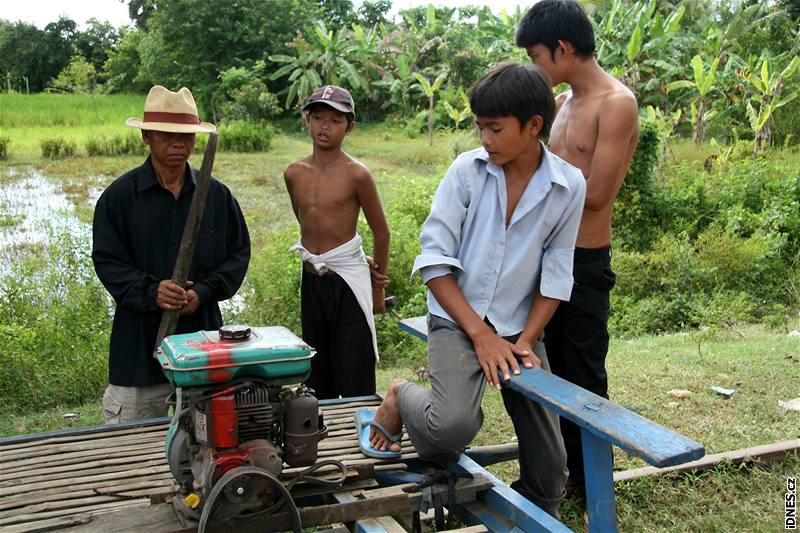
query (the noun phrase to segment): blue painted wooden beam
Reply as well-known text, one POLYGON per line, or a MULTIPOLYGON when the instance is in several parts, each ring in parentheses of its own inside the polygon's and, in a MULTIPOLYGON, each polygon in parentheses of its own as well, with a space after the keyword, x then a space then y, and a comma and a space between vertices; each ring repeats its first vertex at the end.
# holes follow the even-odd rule
POLYGON ((582 441, 588 522, 588 533, 617 532, 613 474, 613 454, 611 444, 583 428, 582 431, 582 441))
MULTIPOLYGON (((572 421, 582 428, 619 447, 631 454, 642 458, 650 464, 659 467, 671 466, 698 459, 705 454, 704 447, 695 441, 661 426, 608 400, 538 368, 523 369, 520 375, 512 377, 507 386, 522 393, 563 417, 572 421)), ((427 340, 427 324, 425 316, 400 320, 400 328, 423 340, 427 340)))
POLYGON ((522 496, 467 456, 460 454, 458 462, 449 464, 447 468, 459 474, 466 472, 483 475, 493 483, 493 487, 478 494, 479 500, 488 506, 465 504, 455 506, 457 515, 461 517, 473 517, 467 522, 474 523, 484 523, 490 530, 500 532, 513 531, 567 533, 571 531, 556 519, 522 496), (507 529, 509 523, 513 524, 517 529, 507 529))
POLYGON ((425 316, 414 317, 400 320, 399 325, 401 329, 427 342, 427 320, 425 316))
POLYGON ((584 429, 657 467, 677 465, 700 458, 705 452, 703 445, 656 423, 550 373, 538 368, 527 369, 521 368, 520 374, 512 377, 506 386, 522 393, 584 429))

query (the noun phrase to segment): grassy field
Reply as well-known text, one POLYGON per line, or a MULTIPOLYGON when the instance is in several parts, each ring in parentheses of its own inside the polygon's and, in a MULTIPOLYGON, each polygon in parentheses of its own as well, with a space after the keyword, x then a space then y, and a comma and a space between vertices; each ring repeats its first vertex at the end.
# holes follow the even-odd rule
POLYGON ((143 102, 142 95, 115 95, 111 97, 103 95, 37 94, 31 95, 0 93, 0 137, 7 137, 11 139, 9 150, 9 162, 13 164, 25 164, 41 154, 40 143, 44 139, 60 138, 77 143, 80 153, 86 140, 93 137, 108 136, 127 133, 130 129, 123 125, 128 117, 141 117, 143 102))
MULTIPOLYGON (((800 339, 756 325, 738 325, 734 328, 629 339, 612 339, 608 360, 611 400, 705 444, 708 454, 800 437, 800 413, 781 410, 777 401, 800 397, 800 339), (708 388, 715 385, 736 389, 736 394, 727 401, 708 388), (668 394, 671 389, 687 389, 693 396, 679 401, 668 394)), ((59 185, 75 205, 80 219, 89 223, 92 213, 91 199, 116 176, 141 163, 141 157, 88 158, 81 148, 88 135, 126 133, 122 123, 127 116, 141 116, 142 96, 116 96, 97 101, 91 97, 29 97, 0 95, 0 136, 10 137, 9 160, 0 162, 0 184, 26 176, 34 168, 59 185), (74 140, 79 146, 77 157, 54 161, 41 158, 39 140, 55 134, 74 140)), ((796 455, 763 468, 723 466, 704 473, 657 479, 642 479, 617 485, 619 522, 621 531, 775 531, 781 528, 786 477, 800 474, 800 460, 796 455)), ((296 226, 282 179, 283 170, 292 161, 309 153, 311 144, 296 122, 283 122, 269 152, 253 154, 218 153, 214 173, 230 186, 246 214, 256 254, 275 231, 296 226)), ((478 145, 475 137, 463 133, 437 135, 431 148, 424 137, 411 140, 388 124, 360 124, 346 142, 346 150, 366 163, 376 177, 384 204, 391 205, 408 184, 416 180, 438 180, 457 149, 478 145)), ((33 414, 6 413, 0 420, 0 436, 102 423, 99 399, 82 405, 65 406, 33 414), (78 418, 69 423, 62 415, 77 412, 78 418)), ((474 444, 496 444, 513 440, 514 434, 498 393, 489 390, 484 399, 486 423, 474 444)), ((395 376, 418 380, 425 363, 425 344, 408 338, 403 346, 408 355, 393 365, 379 367, 379 383, 382 388, 395 376)), ((701 165, 709 150, 682 143, 672 146, 670 156, 694 165, 701 165)), ((582 501, 573 499, 564 504, 564 518, 571 529, 584 530, 582 501)), ((517 474, 515 462, 495 466, 492 471, 508 482, 517 474)), ((641 461, 617 453, 616 469, 641 467, 641 461)), ((195 155, 191 164, 199 167, 200 157, 195 155)), ((789 329, 800 329, 796 318, 789 329)))

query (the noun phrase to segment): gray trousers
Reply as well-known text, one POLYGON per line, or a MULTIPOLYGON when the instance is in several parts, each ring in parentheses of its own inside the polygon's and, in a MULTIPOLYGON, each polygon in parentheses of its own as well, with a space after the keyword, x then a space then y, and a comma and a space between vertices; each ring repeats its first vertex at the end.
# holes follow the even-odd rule
MULTIPOLYGON (((458 325, 446 319, 428 314, 428 349, 431 390, 412 383, 405 383, 398 390, 398 406, 406 429, 416 450, 423 459, 446 455, 465 448, 480 430, 484 419, 481 406, 486 380, 477 359, 472 341, 458 325)), ((520 479, 512 483, 512 488, 555 517, 559 517, 558 508, 564 496, 564 487, 567 476, 566 455, 560 430, 558 416, 521 394, 504 387, 502 393, 504 404, 513 422, 519 445, 520 479)), ((550 371, 543 343, 538 340, 533 349, 542 362, 542 368, 550 371)), ((516 338, 506 338, 513 342, 516 338)))
POLYGON ((114 424, 127 421, 167 416, 169 406, 165 403, 172 390, 171 384, 165 383, 151 386, 133 387, 128 387, 109 384, 104 394, 103 401, 105 424, 114 424))

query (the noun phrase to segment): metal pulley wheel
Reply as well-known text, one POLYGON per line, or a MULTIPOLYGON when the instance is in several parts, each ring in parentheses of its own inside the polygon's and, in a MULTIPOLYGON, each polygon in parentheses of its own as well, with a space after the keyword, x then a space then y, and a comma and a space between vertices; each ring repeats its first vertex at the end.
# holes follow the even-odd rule
POLYGON ((285 506, 292 517, 293 522, 292 531, 296 533, 302 533, 301 519, 297 508, 289 492, 275 475, 263 469, 252 466, 245 466, 231 469, 222 476, 213 487, 205 501, 198 526, 198 533, 206 533, 214 513, 214 509, 220 501, 227 501, 233 504, 246 501, 254 496, 253 492, 266 480, 267 486, 263 493, 271 496, 271 502, 265 502, 265 509, 245 516, 255 516, 266 511, 275 511, 285 506), (275 504, 276 500, 280 504, 275 504))

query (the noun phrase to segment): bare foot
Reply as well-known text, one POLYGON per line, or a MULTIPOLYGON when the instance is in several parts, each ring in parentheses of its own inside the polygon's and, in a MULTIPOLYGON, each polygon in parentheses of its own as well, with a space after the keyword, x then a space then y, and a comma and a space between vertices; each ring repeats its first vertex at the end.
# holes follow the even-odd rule
MULTIPOLYGON (((392 436, 400 432, 402 428, 402 419, 397 404, 397 392, 399 388, 407 380, 401 379, 395 379, 389 386, 385 397, 375 414, 374 421, 383 425, 392 436)), ((399 442, 394 443, 390 443, 388 436, 373 426, 370 433, 370 444, 374 449, 382 451, 401 451, 401 446, 399 442)))

